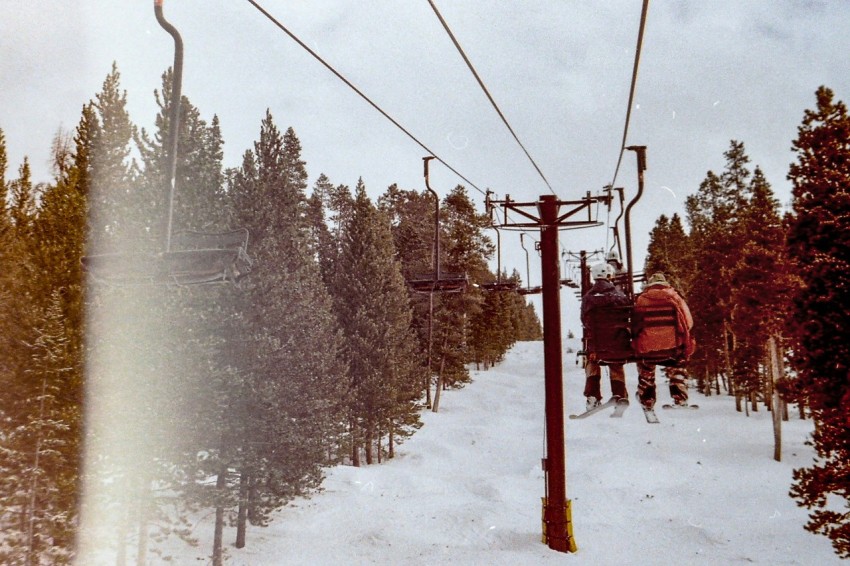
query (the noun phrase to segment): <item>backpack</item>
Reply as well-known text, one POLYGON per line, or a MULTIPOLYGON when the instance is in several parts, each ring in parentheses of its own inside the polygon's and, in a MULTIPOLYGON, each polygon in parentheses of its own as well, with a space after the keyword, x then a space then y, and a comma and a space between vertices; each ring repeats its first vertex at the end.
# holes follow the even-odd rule
POLYGON ((622 363, 632 358, 631 337, 631 306, 628 297, 609 282, 596 283, 582 299, 582 318, 585 334, 585 348, 601 366, 610 363, 622 363))
POLYGON ((689 332, 692 322, 689 310, 683 299, 670 286, 652 286, 636 297, 633 315, 633 336, 632 345, 636 358, 661 365, 675 365, 689 358, 694 351, 696 344, 689 332))

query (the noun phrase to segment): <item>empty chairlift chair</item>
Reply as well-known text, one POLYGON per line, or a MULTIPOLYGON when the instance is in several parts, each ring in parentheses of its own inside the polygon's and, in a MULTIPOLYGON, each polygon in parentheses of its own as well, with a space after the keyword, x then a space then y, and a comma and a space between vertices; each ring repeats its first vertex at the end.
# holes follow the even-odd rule
POLYGON ((414 291, 424 293, 457 293, 465 291, 469 283, 468 276, 464 273, 454 273, 442 272, 440 266, 440 221, 439 198, 436 192, 430 187, 428 162, 435 157, 423 157, 426 188, 435 198, 434 258, 434 266, 432 274, 416 276, 407 280, 408 286, 414 291))
POLYGON ((168 205, 164 252, 127 252, 105 253, 87 256, 82 259, 83 267, 95 280, 116 285, 190 285, 228 281, 235 282, 251 270, 252 261, 247 252, 249 234, 246 228, 217 233, 186 231, 172 233, 172 221, 175 186, 182 75, 183 44, 179 33, 163 16, 163 0, 154 0, 155 16, 161 27, 173 37, 175 45, 166 171, 169 175, 167 191, 168 205))

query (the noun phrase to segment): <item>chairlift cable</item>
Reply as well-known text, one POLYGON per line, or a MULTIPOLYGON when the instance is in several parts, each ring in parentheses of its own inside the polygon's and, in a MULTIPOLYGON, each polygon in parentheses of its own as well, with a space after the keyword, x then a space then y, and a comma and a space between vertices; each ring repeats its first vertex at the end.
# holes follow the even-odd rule
POLYGON ((636 87, 638 71, 646 20, 648 10, 649 0, 643 0, 640 24, 635 53, 631 84, 627 110, 622 141, 618 159, 613 178, 611 183, 611 187, 615 186, 618 173, 626 146, 630 118, 636 87))
POLYGON ((271 22, 300 46, 364 100, 418 145, 471 187, 486 197, 486 192, 454 168, 417 138, 352 83, 344 76, 293 33, 255 0, 246 0, 271 22))
POLYGON ((472 64, 467 55, 433 1, 434 0, 428 0, 428 2, 466 64, 493 107, 520 147, 552 194, 558 196, 535 161, 530 154, 513 129, 497 104, 483 81, 472 64))
POLYGON ((450 165, 435 153, 366 95, 312 49, 307 45, 266 10, 260 4, 254 0, 246 0, 251 4, 277 27, 297 43, 338 78, 418 145, 468 184, 482 194, 486 193, 450 165))

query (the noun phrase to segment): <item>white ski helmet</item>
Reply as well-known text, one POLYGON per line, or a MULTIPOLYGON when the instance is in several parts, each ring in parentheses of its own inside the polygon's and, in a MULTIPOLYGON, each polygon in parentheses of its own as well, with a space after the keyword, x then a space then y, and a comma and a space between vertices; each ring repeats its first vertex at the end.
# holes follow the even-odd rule
POLYGON ((590 271, 592 280, 604 279, 608 279, 612 278, 613 274, 613 269, 609 264, 605 263, 600 263, 592 265, 590 271))
POLYGON ((606 260, 607 262, 611 262, 613 261, 619 264, 621 263, 619 255, 617 251, 613 250, 612 250, 607 253, 606 260))

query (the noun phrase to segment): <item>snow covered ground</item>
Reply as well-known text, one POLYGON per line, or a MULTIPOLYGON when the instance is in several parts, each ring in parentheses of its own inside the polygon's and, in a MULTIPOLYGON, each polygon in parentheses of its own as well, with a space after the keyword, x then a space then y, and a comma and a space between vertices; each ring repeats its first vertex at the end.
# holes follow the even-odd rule
MULTIPOLYGON (((541 497, 545 488, 540 464, 544 448, 542 342, 517 344, 499 367, 473 374, 474 382, 462 390, 444 392, 439 414, 423 413, 424 427, 399 448, 397 458, 382 464, 359 468, 341 466, 328 470, 323 492, 283 508, 268 528, 250 527, 246 549, 233 548, 234 530, 226 530, 227 564, 236 565, 511 565, 582 564, 605 565, 723 565, 727 564, 804 565, 840 564, 827 539, 804 531, 806 513, 788 495, 792 469, 810 464, 814 451, 803 444, 812 428, 812 421, 800 421, 793 410, 791 422, 783 423, 783 462, 774 462, 771 415, 763 410, 746 418, 727 395, 707 398, 692 392, 692 398, 702 409, 689 411, 661 411, 660 404, 670 401, 663 378, 659 378, 659 424, 648 425, 634 400, 622 419, 611 419, 603 412, 585 420, 566 420, 567 494, 571 501, 577 554, 552 552, 541 540, 541 497)), ((176 564, 209 564, 212 532, 211 516, 194 526, 201 545, 193 549, 171 541, 167 549, 176 564)), ((565 413, 581 412, 583 375, 572 354, 564 354, 565 413)), ((633 397, 637 379, 634 366, 627 366, 627 383, 633 397)), ((609 389, 604 376, 603 393, 609 389)))

